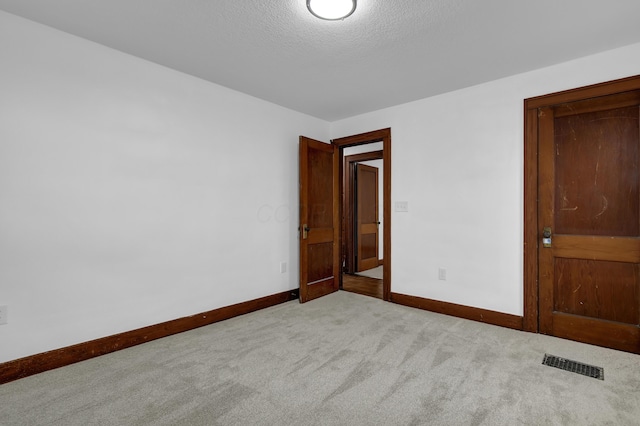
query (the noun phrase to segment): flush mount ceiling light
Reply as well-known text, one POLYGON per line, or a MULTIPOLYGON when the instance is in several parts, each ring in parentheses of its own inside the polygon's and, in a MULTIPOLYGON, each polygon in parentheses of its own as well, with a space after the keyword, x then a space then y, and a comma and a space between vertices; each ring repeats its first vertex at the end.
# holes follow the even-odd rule
POLYGON ((324 20, 342 20, 351 15, 356 9, 357 0, 307 0, 307 6, 309 11, 315 16, 324 20))

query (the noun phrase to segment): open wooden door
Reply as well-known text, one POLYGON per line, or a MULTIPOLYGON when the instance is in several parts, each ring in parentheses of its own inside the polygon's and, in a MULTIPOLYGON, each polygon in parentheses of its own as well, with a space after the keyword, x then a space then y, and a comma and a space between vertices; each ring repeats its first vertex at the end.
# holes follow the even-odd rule
POLYGON ((300 226, 300 290, 299 295, 301 303, 338 291, 340 282, 340 262, 339 237, 340 233, 339 210, 339 165, 338 150, 335 146, 301 136, 299 144, 300 154, 300 226))
POLYGON ((356 164, 356 231, 357 253, 357 266, 356 270, 359 272, 377 267, 379 262, 379 238, 378 173, 378 168, 362 164, 356 164))
POLYGON ((539 156, 538 204, 539 260, 539 326, 542 333, 640 354, 640 90, 538 108, 539 156))

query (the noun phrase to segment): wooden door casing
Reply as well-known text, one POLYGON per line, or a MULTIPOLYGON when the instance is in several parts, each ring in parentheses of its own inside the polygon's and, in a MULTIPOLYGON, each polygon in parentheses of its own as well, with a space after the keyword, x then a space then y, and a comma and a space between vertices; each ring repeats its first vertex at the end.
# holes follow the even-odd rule
POLYGON ((640 354, 640 163, 640 78, 636 77, 533 99, 526 101, 525 172, 525 329, 640 354), (542 235, 545 227, 553 228, 551 248, 542 247, 542 235))

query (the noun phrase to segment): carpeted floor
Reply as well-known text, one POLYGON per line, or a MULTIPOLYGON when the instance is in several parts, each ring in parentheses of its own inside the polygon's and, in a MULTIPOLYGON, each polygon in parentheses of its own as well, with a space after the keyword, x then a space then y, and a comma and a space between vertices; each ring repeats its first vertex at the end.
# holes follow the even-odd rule
POLYGON ((640 356, 540 335, 526 333, 400 306, 373 298, 340 291, 306 304, 288 303, 0 386, 0 425, 430 425, 638 425, 640 421, 640 356), (603 381, 541 365, 545 352, 605 368, 603 381))
POLYGON ((376 279, 383 279, 383 267, 381 264, 380 266, 368 270, 357 272, 354 274, 358 275, 376 279))

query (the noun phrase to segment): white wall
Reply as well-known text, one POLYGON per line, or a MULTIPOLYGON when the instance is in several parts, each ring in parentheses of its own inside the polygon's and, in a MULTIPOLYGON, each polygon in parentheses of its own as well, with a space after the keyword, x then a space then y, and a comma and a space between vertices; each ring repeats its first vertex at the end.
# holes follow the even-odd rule
POLYGON ((298 202, 298 135, 328 140, 330 123, 303 115, 16 17, 0 11, 0 305, 9 305, 9 324, 0 326, 0 363, 17 358, 296 288, 298 284, 297 206, 298 202), (288 273, 280 275, 279 262, 288 262, 288 273))
POLYGON ((392 291, 522 315, 522 216, 523 98, 640 73, 640 44, 330 124, 0 12, 0 305, 9 305, 9 324, 0 326, 0 358, 1 362, 295 288, 298 282, 297 209, 297 141, 300 134, 321 140, 392 127, 392 199, 409 201, 410 212, 393 214, 393 276, 392 291), (437 280, 437 267, 447 267, 448 281, 437 280), (280 261, 288 262, 288 274, 279 274, 280 261))
POLYGON ((392 128, 392 201, 409 201, 409 213, 392 213, 392 291, 412 295, 518 315, 523 314, 523 100, 530 97, 634 75, 640 74, 640 43, 630 46, 558 65, 332 123, 331 137, 336 138, 387 127, 392 128), (438 280, 438 267, 447 268, 447 281, 438 280))

